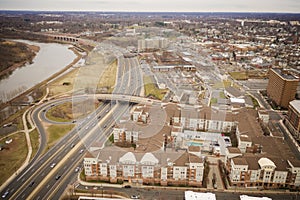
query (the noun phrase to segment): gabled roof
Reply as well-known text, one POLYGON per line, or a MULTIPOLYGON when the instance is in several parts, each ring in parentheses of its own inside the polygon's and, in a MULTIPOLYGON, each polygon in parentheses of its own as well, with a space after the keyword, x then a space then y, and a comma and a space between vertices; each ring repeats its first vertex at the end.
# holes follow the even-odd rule
POLYGON ((135 164, 136 163, 136 159, 135 155, 131 152, 128 152, 122 156, 119 160, 120 163, 122 163, 135 164))
POLYGON ((159 163, 159 160, 151 153, 145 153, 145 154, 142 158, 140 162, 142 163, 140 164, 145 164, 154 165, 159 163))

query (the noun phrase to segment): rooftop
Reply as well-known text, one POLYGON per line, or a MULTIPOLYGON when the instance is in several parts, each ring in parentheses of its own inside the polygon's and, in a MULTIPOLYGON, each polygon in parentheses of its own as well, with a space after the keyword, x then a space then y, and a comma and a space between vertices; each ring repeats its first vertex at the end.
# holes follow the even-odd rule
POLYGON ((241 154, 241 152, 239 148, 235 147, 227 147, 229 153, 237 153, 241 154))
POLYGON ((295 77, 294 75, 290 73, 290 71, 284 69, 276 68, 272 68, 274 69, 270 69, 272 70, 276 73, 281 77, 287 80, 295 81, 299 81, 299 78, 295 77))
POLYGON ((216 195, 212 193, 204 193, 189 191, 185 191, 185 199, 188 200, 216 200, 216 195))
POLYGON ((276 167, 274 163, 274 162, 267 158, 263 157, 264 158, 260 158, 258 161, 258 163, 261 167, 268 166, 276 167))
POLYGON ((248 164, 245 158, 243 157, 236 157, 232 159, 235 165, 248 165, 248 164))
POLYGON ((290 104, 293 108, 297 110, 298 113, 300 113, 300 100, 294 100, 290 102, 290 104))

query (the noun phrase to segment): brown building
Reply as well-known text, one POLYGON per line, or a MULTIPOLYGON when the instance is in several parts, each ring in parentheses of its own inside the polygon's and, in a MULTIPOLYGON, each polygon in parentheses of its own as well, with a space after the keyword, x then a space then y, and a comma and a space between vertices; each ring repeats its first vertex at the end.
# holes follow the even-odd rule
POLYGON ((284 108, 288 108, 289 102, 295 99, 296 92, 299 79, 300 78, 296 77, 287 70, 279 69, 280 68, 275 68, 270 70, 269 75, 269 82, 267 88, 267 93, 269 97, 276 105, 281 107, 284 108))
POLYGON ((285 124, 289 130, 294 136, 295 138, 299 140, 300 138, 300 134, 299 136, 300 130, 300 100, 294 100, 290 102, 288 109, 287 120, 285 120, 285 124))

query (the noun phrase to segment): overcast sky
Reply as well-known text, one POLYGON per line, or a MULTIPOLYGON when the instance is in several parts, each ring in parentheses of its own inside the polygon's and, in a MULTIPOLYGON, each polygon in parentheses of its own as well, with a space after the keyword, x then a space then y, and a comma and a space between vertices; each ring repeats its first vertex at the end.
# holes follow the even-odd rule
POLYGON ((170 12, 174 11, 181 12, 179 11, 190 12, 287 12, 300 13, 300 0, 0 0, 0 10, 35 10, 58 11, 142 11, 168 11, 170 12))

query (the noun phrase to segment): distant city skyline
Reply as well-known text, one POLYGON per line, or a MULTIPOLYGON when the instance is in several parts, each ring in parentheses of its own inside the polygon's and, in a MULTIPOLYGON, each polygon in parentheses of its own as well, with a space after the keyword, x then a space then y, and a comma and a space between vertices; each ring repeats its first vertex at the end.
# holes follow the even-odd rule
POLYGON ((142 0, 42 0, 0 0, 0 10, 25 10, 48 11, 122 11, 153 12, 265 12, 288 13, 300 13, 300 0, 253 0, 249 1, 239 0, 196 0, 198 1, 192 0, 142 0))

